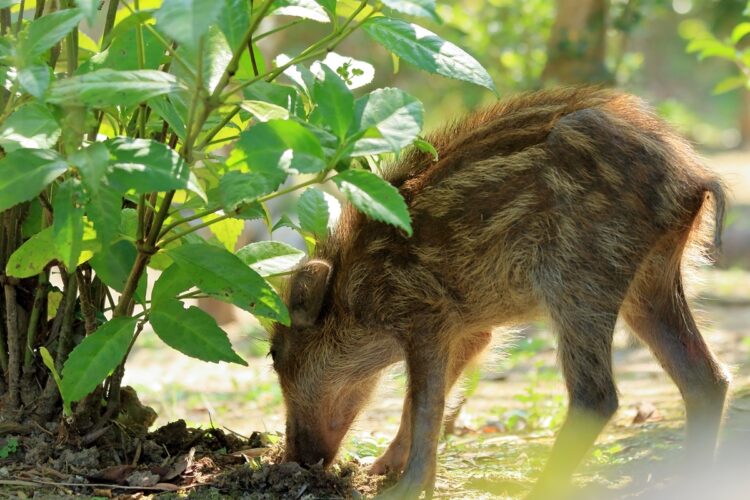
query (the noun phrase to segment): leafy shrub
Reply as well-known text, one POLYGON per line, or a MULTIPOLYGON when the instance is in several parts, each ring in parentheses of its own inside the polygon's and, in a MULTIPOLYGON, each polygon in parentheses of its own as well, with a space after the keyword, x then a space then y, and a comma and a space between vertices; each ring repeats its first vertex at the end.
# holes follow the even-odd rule
POLYGON ((423 106, 416 98, 396 88, 351 92, 372 77, 369 64, 334 54, 335 47, 358 28, 395 56, 421 69, 495 89, 487 72, 466 52, 415 24, 393 17, 405 15, 437 19, 433 0, 313 0, 112 0, 106 14, 98 15, 99 0, 73 0, 27 2, 0 0, 0 69, 5 82, 0 120, 0 211, 4 211, 1 262, 5 271, 6 317, 16 313, 15 289, 31 289, 35 298, 27 325, 9 327, 2 345, 11 406, 17 406, 21 369, 33 369, 42 344, 50 374, 47 386, 60 391, 66 407, 102 387, 110 402, 117 396, 125 359, 147 322, 162 341, 184 354, 212 362, 245 363, 211 316, 196 307, 185 307, 184 299, 207 296, 231 303, 263 319, 288 323, 289 315, 271 281, 289 272, 305 254, 279 241, 256 242, 234 251, 245 221, 258 218, 272 232, 285 225, 303 234, 310 249, 327 235, 337 201, 316 187, 330 181, 362 212, 411 234, 410 214, 398 191, 371 170, 385 158, 413 145, 431 151, 421 138, 423 106), (262 53, 256 42, 267 37, 283 37, 309 22, 328 24, 331 31, 295 55, 262 53), (304 189, 296 204, 298 224, 287 214, 273 216, 267 202, 304 189), (80 27, 93 24, 104 16, 103 37, 95 41, 80 27), (50 286, 52 272, 61 276, 63 290, 50 286), (156 282, 148 282, 147 267, 162 272, 156 282), (195 232, 208 227, 215 237, 207 241, 195 232))

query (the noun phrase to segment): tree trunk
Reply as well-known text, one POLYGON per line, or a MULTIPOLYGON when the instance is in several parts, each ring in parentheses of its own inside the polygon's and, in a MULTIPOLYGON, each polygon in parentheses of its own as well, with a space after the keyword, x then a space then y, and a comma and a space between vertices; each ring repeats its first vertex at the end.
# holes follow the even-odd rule
POLYGON ((546 85, 569 85, 591 83, 612 83, 612 76, 605 66, 608 0, 557 0, 557 13, 548 44, 548 59, 541 78, 546 85))

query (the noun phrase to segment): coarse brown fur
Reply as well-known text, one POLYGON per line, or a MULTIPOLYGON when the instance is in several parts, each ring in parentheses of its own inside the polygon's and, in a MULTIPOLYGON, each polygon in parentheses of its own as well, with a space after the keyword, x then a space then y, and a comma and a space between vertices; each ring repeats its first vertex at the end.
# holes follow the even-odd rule
POLYGON ((547 315, 558 333, 560 361, 570 397, 570 410, 537 491, 542 498, 571 473, 617 406, 617 394, 612 376, 611 345, 614 324, 620 312, 642 341, 646 342, 683 393, 688 411, 688 447, 697 450, 714 449, 728 378, 701 338, 684 297, 682 281, 686 247, 707 246, 708 226, 715 226, 715 246, 719 241, 725 200, 720 182, 702 166, 692 149, 635 97, 615 91, 592 88, 568 88, 527 94, 490 106, 428 137, 439 153, 439 160, 413 149, 386 171, 384 176, 405 196, 413 223, 413 236, 362 215, 349 205, 334 232, 309 263, 293 276, 288 291, 293 327, 278 326, 272 338, 272 351, 287 405, 287 458, 306 462, 331 461, 351 423, 368 398, 383 368, 405 358, 410 385, 399 435, 374 470, 406 469, 392 495, 415 496, 434 481, 436 445, 446 394, 464 368, 488 343, 491 329, 547 315), (712 211, 713 224, 701 224, 712 211))

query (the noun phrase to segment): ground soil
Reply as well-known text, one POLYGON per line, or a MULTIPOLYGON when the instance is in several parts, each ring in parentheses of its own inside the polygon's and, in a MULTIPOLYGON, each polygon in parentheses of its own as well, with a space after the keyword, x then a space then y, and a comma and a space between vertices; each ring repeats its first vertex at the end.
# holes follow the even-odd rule
MULTIPOLYGON (((128 366, 125 383, 135 388, 143 403, 157 411, 156 431, 140 435, 126 418, 116 424, 97 447, 61 445, 70 437, 61 422, 42 428, 34 425, 0 426, 0 498, 64 498, 68 497, 167 498, 357 498, 371 496, 396 478, 371 478, 365 474, 366 467, 382 452, 398 428, 405 377, 398 368, 392 371, 364 415, 359 419, 341 451, 338 463, 328 470, 279 463, 284 416, 280 391, 266 355, 267 345, 256 325, 244 316, 234 323, 226 326, 238 351, 248 360, 251 366, 200 363, 165 347, 153 335, 143 334, 128 366)), ((705 338, 734 376, 716 469, 705 467, 687 474, 681 460, 684 412, 679 393, 649 353, 623 330, 617 332, 614 360, 621 406, 576 476, 577 498, 601 499, 658 498, 745 499, 750 488, 750 320, 750 273, 742 262, 750 256, 750 241, 731 231, 744 231, 750 198, 750 180, 748 155, 731 155, 716 162, 735 190, 728 237, 738 245, 721 269, 701 269, 693 306, 701 314, 705 338)), ((545 461, 565 410, 565 393, 555 361, 554 339, 543 324, 534 324, 499 341, 476 378, 479 384, 469 383, 468 400, 457 421, 456 432, 440 442, 436 492, 438 498, 521 498, 529 489, 545 461)), ((150 415, 136 404, 131 415, 150 415)))

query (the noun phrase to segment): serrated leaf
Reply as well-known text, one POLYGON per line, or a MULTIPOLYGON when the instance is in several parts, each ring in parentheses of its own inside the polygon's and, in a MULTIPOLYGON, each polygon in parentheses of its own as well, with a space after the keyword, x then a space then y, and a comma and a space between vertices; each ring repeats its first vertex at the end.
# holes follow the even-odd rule
POLYGON ((21 88, 34 97, 38 99, 42 100, 51 82, 51 68, 46 65, 34 65, 25 67, 19 69, 17 78, 21 88))
POLYGON ((354 117, 354 97, 342 79, 329 67, 323 65, 322 70, 323 74, 321 79, 316 79, 312 91, 313 97, 316 103, 316 107, 310 118, 312 122, 330 128, 339 139, 344 140, 354 117))
POLYGON ((327 238, 329 231, 333 226, 333 222, 337 219, 340 212, 340 205, 337 199, 327 193, 314 188, 308 188, 300 197, 297 204, 297 211, 301 229, 314 235, 318 241, 323 241, 327 238))
POLYGON ((238 250, 236 255, 247 265, 248 265, 262 276, 268 276, 285 273, 293 269, 304 259, 306 254, 302 251, 287 244, 276 241, 263 241, 250 244, 238 250))
POLYGON ((0 160, 0 212, 17 204, 31 199, 38 195, 46 186, 67 170, 68 166, 59 154, 51 150, 29 149, 18 149, 10 153, 0 160))
POLYGON ((77 265, 82 250, 84 226, 83 220, 84 212, 83 192, 80 181, 74 178, 69 178, 60 184, 54 192, 53 205, 54 218, 53 223, 53 237, 57 255, 61 258, 68 271, 73 272, 77 265))
POLYGON ((227 164, 230 168, 246 167, 252 172, 257 172, 272 179, 276 184, 275 189, 282 183, 288 173, 315 173, 325 168, 325 164, 322 147, 316 137, 304 127, 298 123, 290 120, 271 120, 264 123, 260 123, 243 132, 230 155, 227 164))
POLYGON ((119 137, 103 141, 109 152, 111 170, 108 176, 108 180, 111 186, 123 192, 132 189, 139 193, 143 193, 190 188, 190 174, 189 167, 176 152, 164 144, 148 139, 134 139, 123 137, 119 137))
POLYGON ((329 23, 329 17, 325 10, 314 0, 276 0, 274 14, 298 17, 324 23, 329 23))
POLYGON ((253 270, 248 267, 235 255, 222 248, 206 244, 185 244, 167 252, 181 271, 191 278, 196 286, 205 293, 224 301, 232 303, 254 314, 277 320, 284 324, 289 324, 289 314, 283 302, 270 285, 253 270))
POLYGON ((429 18, 436 22, 441 22, 441 20, 437 14, 434 0, 382 0, 382 3, 390 9, 412 16, 429 18))
POLYGON ((59 80, 51 86, 47 100, 53 104, 66 105, 84 104, 96 107, 113 106, 132 106, 161 95, 179 92, 186 89, 172 74, 154 70, 143 70, 121 71, 106 69, 100 69, 93 72, 59 80))
POLYGON ((173 39, 179 43, 194 47, 198 45, 199 40, 218 19, 223 6, 217 4, 216 0, 164 0, 160 8, 155 15, 157 26, 173 39))
MULTIPOLYGON (((212 223, 209 227, 210 230, 217 239, 228 251, 233 252, 244 229, 244 221, 232 218, 228 218, 218 222, 212 223)), ((219 216, 217 215, 211 215, 213 216, 204 217, 202 221, 207 222, 219 216)))
POLYGON ((357 100, 356 109, 355 126, 358 132, 364 132, 369 128, 374 127, 379 131, 388 148, 387 151, 398 152, 415 141, 422 129, 424 109, 421 102, 402 90, 393 88, 385 88, 376 90, 369 94, 357 100))
POLYGON ((80 400, 93 391, 119 364, 123 359, 133 336, 137 319, 129 317, 117 317, 100 326, 96 331, 84 338, 78 346, 72 351, 64 365, 62 372, 61 392, 65 401, 72 402, 80 400))
POLYGON ((361 26, 371 38, 402 59, 426 71, 480 85, 497 94, 497 91, 491 77, 478 61, 457 46, 444 40, 435 34, 417 25, 381 16, 370 18, 361 26))
POLYGON ((272 192, 280 183, 278 179, 270 180, 266 177, 257 173, 242 173, 238 171, 229 171, 220 178, 219 185, 219 197, 224 210, 229 211, 235 210, 241 205, 251 203, 260 196, 272 192))
POLYGON ((58 122, 48 108, 40 104, 32 102, 21 106, 8 117, 0 128, 0 144, 6 152, 22 148, 39 149, 51 148, 56 143, 61 131, 58 122))
POLYGON ((178 294, 188 290, 194 286, 192 278, 183 272, 179 266, 172 264, 162 272, 160 276, 156 281, 153 288, 151 297, 153 304, 167 300, 172 300, 176 298, 178 294))
POLYGON ((42 16, 27 25, 20 36, 19 48, 19 52, 24 61, 30 61, 52 47, 56 44, 78 25, 83 18, 83 14, 80 9, 74 8, 72 9, 66 9, 42 16))
POLYGON ((209 314, 194 306, 185 309, 180 301, 172 299, 161 301, 155 304, 149 317, 155 333, 169 346, 191 357, 210 362, 226 361, 247 366, 246 362, 234 351, 226 333, 220 328, 209 314))
POLYGON ((402 229, 411 237, 412 232, 411 221, 406 203, 396 188, 378 176, 368 171, 351 169, 340 173, 332 179, 356 208, 372 218, 376 220, 388 223, 402 229))

